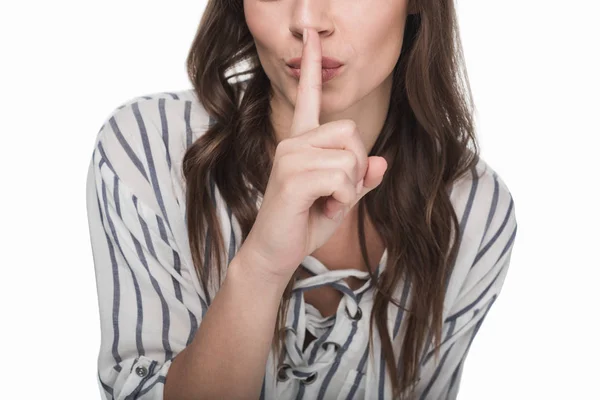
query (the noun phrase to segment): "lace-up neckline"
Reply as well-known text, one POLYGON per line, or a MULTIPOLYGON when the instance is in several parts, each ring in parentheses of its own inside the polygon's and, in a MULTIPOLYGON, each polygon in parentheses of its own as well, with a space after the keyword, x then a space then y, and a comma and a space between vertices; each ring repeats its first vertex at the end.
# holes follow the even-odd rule
MULTIPOLYGON (((362 319, 362 311, 359 304, 364 293, 372 287, 371 277, 368 272, 354 269, 332 270, 327 269, 324 264, 314 257, 309 255, 304 260, 302 264, 311 276, 295 281, 292 291, 292 295, 286 321, 286 338, 285 342, 286 362, 280 365, 278 371, 278 381, 284 381, 291 379, 297 379, 308 385, 317 379, 318 371, 332 364, 347 341, 349 335, 356 331, 356 324, 362 319), (304 292, 313 289, 327 285, 337 290, 343 295, 338 305, 336 314, 324 318, 317 309, 304 301, 304 292), (356 290, 352 290, 344 280, 352 276, 364 280, 364 284, 356 290), (315 338, 305 347, 306 332, 310 333, 315 338)), ((387 247, 373 275, 378 276, 384 267, 387 259, 387 247)))

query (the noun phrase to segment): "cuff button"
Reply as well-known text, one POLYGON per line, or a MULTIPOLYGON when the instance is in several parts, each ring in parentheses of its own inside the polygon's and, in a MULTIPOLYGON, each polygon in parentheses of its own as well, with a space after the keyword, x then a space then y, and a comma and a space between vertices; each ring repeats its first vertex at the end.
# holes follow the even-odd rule
POLYGON ((141 377, 145 377, 148 373, 148 369, 146 367, 142 366, 138 366, 135 370, 136 374, 141 377))

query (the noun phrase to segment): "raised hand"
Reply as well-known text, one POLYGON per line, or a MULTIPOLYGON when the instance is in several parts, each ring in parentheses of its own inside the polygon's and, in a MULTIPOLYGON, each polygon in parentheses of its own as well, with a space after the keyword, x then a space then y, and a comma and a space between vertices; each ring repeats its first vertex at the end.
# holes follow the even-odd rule
POLYGON ((256 221, 240 252, 241 256, 250 257, 265 273, 288 280, 305 257, 326 243, 338 227, 349 210, 365 195, 381 183, 387 164, 383 157, 368 156, 355 122, 351 120, 337 120, 319 126, 322 91, 322 60, 320 36, 314 30, 308 29, 302 54, 301 69, 294 114, 289 137, 281 141, 277 147, 269 180, 256 221))

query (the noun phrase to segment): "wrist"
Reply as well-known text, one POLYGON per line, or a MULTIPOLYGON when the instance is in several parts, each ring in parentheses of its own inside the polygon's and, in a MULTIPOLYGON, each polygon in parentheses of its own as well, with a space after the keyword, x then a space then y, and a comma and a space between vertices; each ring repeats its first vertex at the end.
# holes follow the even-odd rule
POLYGON ((250 284, 257 288, 276 294, 281 297, 291 277, 288 277, 282 274, 280 275, 269 272, 268 268, 264 268, 266 262, 260 255, 245 251, 243 245, 230 263, 227 272, 226 279, 239 280, 250 284))

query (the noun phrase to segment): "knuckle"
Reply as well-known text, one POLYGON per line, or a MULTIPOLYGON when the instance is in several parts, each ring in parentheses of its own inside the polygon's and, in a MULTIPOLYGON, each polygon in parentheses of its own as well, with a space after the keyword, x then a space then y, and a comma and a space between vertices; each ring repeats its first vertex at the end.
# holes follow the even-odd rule
POLYGON ((282 140, 281 140, 276 147, 276 149, 275 154, 280 156, 280 157, 288 153, 292 145, 292 138, 286 138, 282 140))
POLYGON ((343 156, 344 163, 349 167, 353 168, 357 163, 358 161, 355 153, 352 151, 346 150, 348 151, 344 151, 343 156))
POLYGON ((345 150, 343 159, 345 165, 348 170, 353 172, 353 174, 355 174, 358 167, 358 160, 356 154, 352 151, 346 151, 345 150))
POLYGON ((297 179, 297 174, 292 174, 291 176, 287 176, 286 179, 284 179, 280 180, 280 195, 284 198, 291 198, 295 192, 296 181, 297 179))
POLYGON ((347 178, 345 171, 341 170, 335 170, 332 177, 335 182, 337 185, 341 185, 345 183, 347 178))
POLYGON ((353 120, 347 119, 349 120, 344 120, 342 127, 341 132, 348 137, 352 137, 358 130, 357 123, 353 120))
POLYGON ((277 174, 280 179, 287 177, 291 173, 293 164, 294 164, 293 159, 293 153, 287 153, 280 156, 277 161, 277 169, 276 167, 277 174))

